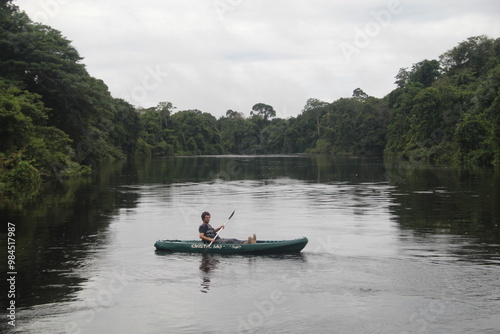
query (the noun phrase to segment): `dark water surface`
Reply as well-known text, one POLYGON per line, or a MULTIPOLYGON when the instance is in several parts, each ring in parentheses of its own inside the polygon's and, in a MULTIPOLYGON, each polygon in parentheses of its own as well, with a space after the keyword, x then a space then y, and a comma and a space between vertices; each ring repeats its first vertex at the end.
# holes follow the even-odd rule
MULTIPOLYGON (((7 316, 3 314, 0 330, 15 333, 450 333, 500 333, 500 174, 486 170, 466 170, 383 164, 369 159, 298 156, 261 156, 173 158, 106 166, 92 179, 48 186, 38 197, 28 200, 13 195, 0 201, 0 213, 4 226, 9 222, 16 226, 16 327, 9 326, 7 316), (310 242, 300 254, 273 256, 234 256, 155 253, 153 245, 157 239, 196 239, 201 211, 211 211, 213 226, 222 225, 232 211, 237 210, 221 236, 243 239, 256 232, 258 239, 279 240, 307 236, 310 242)), ((6 280, 2 280, 0 300, 4 311, 8 305, 6 280)), ((7 276, 7 255, 3 253, 0 270, 7 276)), ((2 230, 0 248, 7 249, 7 235, 2 230)))

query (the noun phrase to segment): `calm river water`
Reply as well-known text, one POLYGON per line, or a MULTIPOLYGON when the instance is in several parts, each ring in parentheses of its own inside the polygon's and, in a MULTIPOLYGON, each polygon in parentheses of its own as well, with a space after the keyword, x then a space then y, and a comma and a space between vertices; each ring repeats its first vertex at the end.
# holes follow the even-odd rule
MULTIPOLYGON (((0 331, 12 333, 379 333, 500 333, 500 175, 492 171, 434 168, 397 164, 385 165, 375 160, 313 156, 230 156, 226 157, 181 157, 106 166, 93 178, 48 186, 31 199, 19 195, 1 199, 0 213, 5 226, 9 221, 16 228, 15 328, 8 324, 9 318, 3 313, 0 331), (300 254, 276 256, 232 256, 189 254, 156 254, 153 245, 157 239, 197 239, 201 211, 210 210, 214 227, 223 224, 232 211, 237 211, 220 236, 245 239, 254 233, 262 240, 281 240, 307 236, 310 242, 300 254)), ((0 300, 4 311, 12 298, 7 299, 9 288, 4 277, 0 300)), ((0 247, 7 250, 7 235, 2 231, 0 247)), ((6 254, 0 268, 7 277, 6 254)))

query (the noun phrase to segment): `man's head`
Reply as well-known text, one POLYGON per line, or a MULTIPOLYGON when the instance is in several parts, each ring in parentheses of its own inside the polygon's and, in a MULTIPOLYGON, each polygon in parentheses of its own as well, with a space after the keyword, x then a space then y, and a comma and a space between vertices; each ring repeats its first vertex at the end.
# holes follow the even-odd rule
POLYGON ((207 224, 210 220, 210 213, 205 211, 205 212, 202 213, 201 217, 203 221, 203 222, 207 222, 207 224))

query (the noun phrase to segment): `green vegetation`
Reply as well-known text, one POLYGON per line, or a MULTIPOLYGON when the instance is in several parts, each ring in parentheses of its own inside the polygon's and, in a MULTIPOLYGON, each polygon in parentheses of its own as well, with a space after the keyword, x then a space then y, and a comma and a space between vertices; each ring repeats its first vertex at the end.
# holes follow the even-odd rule
POLYGON ((500 164, 499 144, 500 90, 500 39, 493 40, 484 36, 470 38, 442 55, 439 62, 435 60, 425 60, 414 65, 411 70, 401 69, 396 78, 398 87, 389 94, 390 120, 387 133, 386 155, 410 161, 423 161, 433 163, 457 163, 488 166, 500 164))
POLYGON ((81 62, 82 58, 61 33, 47 26, 34 23, 10 1, 2 0, 0 4, 0 95, 0 183, 10 186, 35 186, 43 179, 49 177, 63 178, 68 176, 86 174, 91 170, 91 166, 107 160, 123 159, 129 154, 135 153, 138 141, 140 127, 139 118, 133 106, 122 100, 112 98, 103 82, 90 76, 81 62))
POLYGON ((383 156, 391 161, 492 166, 500 166, 500 40, 484 36, 472 37, 445 53, 437 60, 423 60, 409 68, 402 68, 396 76, 397 88, 383 98, 371 97, 359 88, 354 89, 352 97, 337 99, 333 104, 310 98, 299 115, 286 119, 277 118, 273 107, 264 103, 254 104, 247 117, 241 112, 230 110, 217 120, 213 115, 197 110, 176 111, 171 102, 161 102, 155 107, 138 110, 124 100, 113 98, 104 83, 88 74, 80 56, 69 40, 50 27, 33 22, 9 0, 0 0, 0 140, 0 185, 7 187, 35 187, 44 179, 88 174, 93 166, 105 161, 118 160, 136 156, 176 155, 252 154, 309 153, 383 156))

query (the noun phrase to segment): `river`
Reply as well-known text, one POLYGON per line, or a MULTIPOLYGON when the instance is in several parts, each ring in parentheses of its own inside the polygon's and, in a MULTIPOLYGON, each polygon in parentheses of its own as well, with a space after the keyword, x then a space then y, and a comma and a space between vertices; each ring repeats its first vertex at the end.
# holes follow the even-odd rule
MULTIPOLYGON (((7 268, 7 252, 0 265, 5 278, 14 269, 15 284, 4 279, 1 288, 3 311, 14 301, 16 310, 4 313, 0 327, 3 333, 374 333, 500 333, 500 174, 491 170, 472 170, 432 167, 399 163, 385 164, 375 159, 297 155, 293 156, 237 156, 161 158, 103 166, 92 178, 54 183, 46 186, 37 195, 11 194, 0 199, 0 213, 6 227, 9 222, 15 232, 15 268, 7 268), (157 239, 196 239, 202 211, 210 211, 214 227, 223 224, 234 209, 235 214, 222 233, 221 237, 245 239, 255 233, 260 240, 280 240, 308 236, 309 243, 300 254, 260 256, 181 254, 155 253, 153 245, 157 239), (8 294, 14 287, 15 297, 8 294), (15 322, 8 318, 15 313, 15 322)), ((8 236, 6 229, 1 236, 0 247, 7 250, 8 236)))

